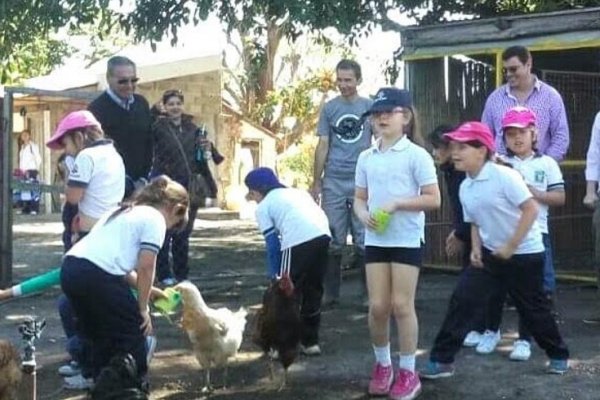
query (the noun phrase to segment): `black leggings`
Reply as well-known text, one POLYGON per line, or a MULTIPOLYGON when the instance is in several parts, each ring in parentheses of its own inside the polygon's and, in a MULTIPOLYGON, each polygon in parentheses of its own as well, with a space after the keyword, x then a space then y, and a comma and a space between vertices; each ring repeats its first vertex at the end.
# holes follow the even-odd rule
MULTIPOLYGON (((480 273, 466 276, 467 280, 461 281, 462 289, 466 295, 459 299, 463 305, 456 307, 457 313, 461 310, 471 310, 472 308, 464 305, 476 302, 486 303, 489 299, 490 294, 505 290, 512 297, 522 322, 531 333, 538 344, 551 359, 568 359, 569 351, 561 336, 551 311, 551 305, 543 290, 543 283, 544 253, 525 254, 515 255, 508 260, 502 260, 493 256, 489 250, 484 248, 482 253, 484 266, 480 273)), ((453 334, 443 337, 441 341, 439 334, 430 355, 430 360, 444 363, 452 363, 455 355, 460 350, 463 340, 470 329, 468 324, 459 324, 453 334)), ((446 315, 447 319, 454 316, 446 315)))

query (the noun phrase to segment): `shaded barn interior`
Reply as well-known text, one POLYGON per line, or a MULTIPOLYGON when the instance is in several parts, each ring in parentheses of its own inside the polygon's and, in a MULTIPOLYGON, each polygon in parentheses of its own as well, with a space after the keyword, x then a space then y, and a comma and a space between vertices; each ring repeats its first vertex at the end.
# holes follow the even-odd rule
MULTIPOLYGON (((600 8, 582 10, 452 23, 433 27, 409 28, 402 38, 407 71, 406 86, 412 93, 421 123, 422 133, 426 135, 438 125, 444 123, 457 124, 462 121, 479 120, 487 97, 497 86, 503 83, 501 53, 506 48, 513 45, 525 45, 532 51, 534 72, 541 79, 557 89, 563 98, 569 123, 571 143, 566 159, 561 165, 566 185, 567 202, 565 206, 551 210, 550 225, 556 267, 572 269, 588 269, 592 263, 591 212, 582 206, 585 190, 585 156, 595 115, 600 109, 600 41, 597 29, 600 22, 600 8), (560 18, 562 31, 557 32, 553 22, 560 18)), ((451 209, 445 201, 442 210, 428 215, 426 262, 434 264, 459 264, 458 259, 448 259, 445 254, 445 239, 451 229, 451 209)))

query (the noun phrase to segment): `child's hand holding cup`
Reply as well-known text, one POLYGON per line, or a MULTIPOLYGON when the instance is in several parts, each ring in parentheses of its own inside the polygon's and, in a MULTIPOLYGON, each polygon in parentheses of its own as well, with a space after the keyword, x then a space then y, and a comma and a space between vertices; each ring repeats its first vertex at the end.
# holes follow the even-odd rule
POLYGON ((381 234, 385 232, 388 226, 391 219, 391 213, 390 213, 382 209, 378 208, 373 211, 372 216, 376 223, 376 227, 375 232, 381 234))

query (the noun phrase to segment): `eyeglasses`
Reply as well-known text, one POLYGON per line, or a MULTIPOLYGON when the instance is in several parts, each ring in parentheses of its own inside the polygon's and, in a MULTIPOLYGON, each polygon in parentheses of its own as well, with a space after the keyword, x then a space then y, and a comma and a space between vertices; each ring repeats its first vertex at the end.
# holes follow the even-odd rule
POLYGON ((373 112, 369 116, 373 119, 381 118, 382 116, 389 117, 393 115, 394 114, 400 113, 404 113, 406 109, 399 108, 395 108, 395 109, 387 111, 373 112))
POLYGON ((509 72, 514 74, 519 68, 519 66, 509 66, 511 67, 503 68, 502 70, 503 74, 507 74, 505 73, 509 72))
POLYGON ((125 78, 117 80, 117 83, 120 85, 125 85, 130 83, 132 84, 136 84, 139 80, 138 76, 133 78, 125 78))

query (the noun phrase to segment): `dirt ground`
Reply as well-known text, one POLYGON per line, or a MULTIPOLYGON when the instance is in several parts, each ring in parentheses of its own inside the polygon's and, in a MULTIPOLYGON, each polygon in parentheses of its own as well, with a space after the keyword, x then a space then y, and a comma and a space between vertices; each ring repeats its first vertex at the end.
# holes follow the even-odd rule
MULTIPOLYGON (((242 305, 250 309, 248 328, 239 356, 230 363, 227 389, 217 389, 210 397, 214 399, 367 399, 366 388, 373 358, 368 335, 366 313, 357 300, 358 280, 356 274, 346 273, 343 289, 344 303, 340 308, 323 313, 322 342, 323 356, 315 358, 299 358, 291 368, 287 388, 277 393, 280 375, 273 382, 269 378, 267 364, 251 341, 252 321, 265 286, 263 241, 251 221, 219 221, 197 220, 191 247, 191 280, 199 286, 209 305, 236 308, 242 305)), ((516 312, 506 311, 503 327, 503 341, 497 352, 488 356, 480 356, 467 348, 458 355, 457 372, 453 378, 435 382, 424 382, 421 399, 454 400, 489 399, 560 400, 564 399, 591 400, 600 399, 600 326, 586 326, 580 320, 597 310, 592 287, 581 283, 561 283, 558 290, 558 307, 562 316, 561 330, 572 351, 572 369, 565 377, 544 375, 545 355, 535 345, 531 361, 523 363, 509 362, 508 357, 515 334, 516 312)), ((56 288, 45 293, 0 304, 0 338, 7 338, 18 344, 17 324, 27 315, 44 316, 49 324, 37 344, 39 400, 84 399, 84 393, 63 390, 57 369, 65 359, 64 339, 56 310, 56 299, 60 291, 56 288)), ((180 330, 163 317, 157 315, 154 320, 159 343, 150 370, 153 399, 183 400, 202 399, 203 374, 191 353, 188 340, 180 330)), ((61 253, 59 217, 19 217, 15 220, 15 282, 59 264, 61 253)), ((425 268, 420 281, 417 302, 420 330, 418 365, 422 365, 442 319, 456 276, 425 268)), ((212 375, 217 386, 221 381, 221 371, 212 375)))

